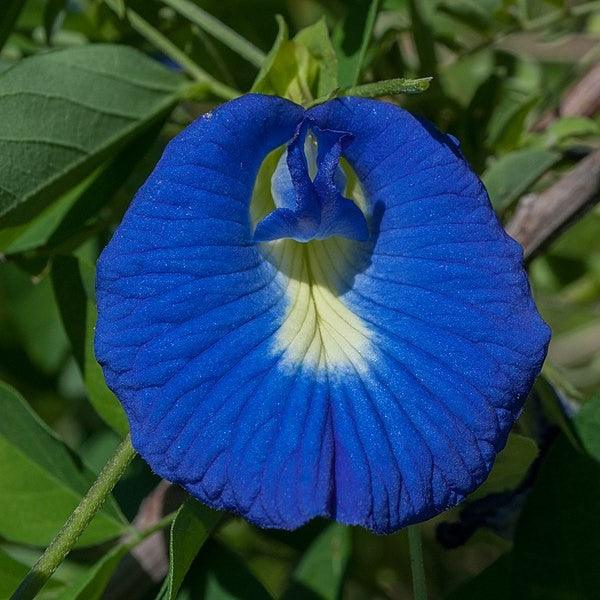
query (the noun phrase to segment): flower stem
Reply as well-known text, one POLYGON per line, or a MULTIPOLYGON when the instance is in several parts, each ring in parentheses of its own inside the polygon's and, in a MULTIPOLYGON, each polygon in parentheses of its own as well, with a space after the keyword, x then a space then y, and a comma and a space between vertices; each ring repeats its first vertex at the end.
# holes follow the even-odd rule
POLYGON ((408 527, 408 533, 410 556, 410 561, 413 584, 413 592, 415 600, 427 600, 427 595, 425 573, 423 559, 422 546, 419 525, 417 524, 408 527))
POLYGON ((69 553, 86 527, 103 504, 135 455, 135 451, 132 446, 129 434, 119 446, 102 470, 96 480, 42 555, 13 594, 10 600, 30 600, 35 597, 69 553))

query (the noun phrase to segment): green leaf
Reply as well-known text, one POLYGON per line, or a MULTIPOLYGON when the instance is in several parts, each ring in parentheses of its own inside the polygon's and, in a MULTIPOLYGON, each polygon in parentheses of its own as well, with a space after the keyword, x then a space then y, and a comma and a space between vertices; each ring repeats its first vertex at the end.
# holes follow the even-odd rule
POLYGON ((348 9, 345 17, 334 30, 333 41, 338 61, 338 72, 339 86, 344 87, 356 86, 359 81, 361 73, 364 68, 367 50, 370 42, 380 2, 379 0, 373 0, 369 2, 364 0, 354 0, 348 3, 348 9))
MULTIPOLYGON (((4 384, 0 384, 0 404, 2 408, 2 418, 0 422, 0 535, 11 541, 36 545, 47 545, 77 505, 95 478, 94 474, 80 464, 73 454, 33 412, 17 392, 4 384)), ((79 546, 86 546, 113 539, 125 532, 126 524, 115 503, 111 499, 98 513, 87 528, 79 541, 79 546)))
POLYGON ((252 92, 276 95, 287 98, 298 103, 306 105, 316 98, 333 92, 337 87, 337 78, 335 66, 335 54, 323 19, 299 32, 294 39, 289 39, 287 26, 282 17, 278 16, 279 32, 274 45, 262 67, 252 88, 252 92))
POLYGON ((2 11, 0 15, 0 49, 1 49, 11 33, 21 11, 25 4, 25 0, 3 0, 2 11))
POLYGON ((579 442, 589 456, 600 462, 600 393, 597 393, 583 405, 579 412, 574 420, 574 425, 579 442))
POLYGON ((522 94, 508 89, 494 111, 488 126, 488 141, 489 146, 500 152, 508 152, 518 147, 526 130, 525 124, 530 113, 539 100, 538 96, 522 94))
POLYGON ((600 125, 590 118, 573 116, 571 117, 563 117, 552 122, 548 127, 543 136, 544 143, 548 146, 556 146, 561 144, 574 138, 580 138, 590 136, 596 136, 600 135, 600 125))
POLYGON ((60 600, 99 600, 102 596, 113 574, 122 558, 126 555, 130 548, 129 545, 117 545, 98 560, 88 571, 84 573, 74 581, 64 593, 60 595, 60 600))
POLYGON ((96 360, 94 352, 94 331, 97 315, 94 297, 94 267, 72 256, 64 257, 58 256, 53 259, 51 275, 55 296, 67 335, 71 343, 73 354, 81 371, 91 404, 109 426, 122 435, 128 432, 127 420, 121 404, 106 385, 101 367, 96 360))
POLYGON ((312 25, 301 30, 293 40, 300 46, 306 48, 310 56, 310 60, 306 66, 306 73, 300 75, 306 78, 308 87, 315 92, 316 97, 328 95, 338 88, 337 57, 330 39, 325 19, 321 19, 312 25))
POLYGON ((508 438, 506 446, 497 456, 493 468, 485 482, 474 492, 468 498, 473 500, 490 494, 503 492, 515 489, 522 480, 538 453, 538 448, 534 441, 527 437, 512 433, 508 438))
POLYGON ((174 600, 192 563, 200 549, 219 522, 222 517, 221 513, 214 511, 192 499, 188 498, 179 510, 172 524, 169 551, 169 570, 164 583, 158 595, 156 600, 174 600))
MULTIPOLYGON (((0 326, 4 334, 13 333, 16 343, 26 355, 33 365, 34 371, 38 369, 43 373, 49 375, 60 369, 68 353, 68 341, 61 326, 59 313, 54 302, 49 277, 34 280, 12 263, 0 264, 0 303, 3 319, 0 326)), ((16 366, 7 362, 6 369, 16 366)), ((31 370, 30 364, 26 369, 31 370)))
POLYGON ((349 528, 334 522, 326 528, 312 543, 302 557, 292 576, 290 587, 284 596, 285 600, 299 600, 303 598, 318 598, 322 600, 334 600, 339 597, 351 548, 351 533, 349 528))
POLYGON ((189 0, 161 0, 163 2, 188 19, 206 32, 220 41, 226 46, 256 66, 261 67, 267 56, 259 49, 243 37, 210 14, 189 0))
POLYGON ((529 600, 590 600, 597 598, 600 587, 600 570, 597 565, 600 551, 600 464, 572 446, 563 434, 552 446, 541 468, 534 488, 521 515, 515 535, 512 566, 513 573, 511 598, 525 598, 529 600))
POLYGON ((262 584, 254 575, 242 559, 219 543, 211 540, 199 555, 189 572, 177 600, 195 600, 199 598, 206 600, 271 600, 272 597, 262 584))
POLYGON ((476 576, 468 580, 448 596, 447 600, 506 600, 511 598, 511 569, 512 557, 510 553, 505 553, 488 567, 476 576))
POLYGON ((125 144, 141 134, 151 125, 165 118, 177 101, 183 79, 131 48, 107 44, 95 45, 91 44, 38 55, 25 59, 0 74, 0 151, 3 157, 0 167, 0 213, 3 228, 27 222, 51 202, 80 181, 125 144))
POLYGON ((501 213, 525 192, 545 173, 561 159, 560 153, 541 149, 533 148, 516 150, 493 162, 483 175, 482 179, 487 189, 493 206, 496 211, 501 213))

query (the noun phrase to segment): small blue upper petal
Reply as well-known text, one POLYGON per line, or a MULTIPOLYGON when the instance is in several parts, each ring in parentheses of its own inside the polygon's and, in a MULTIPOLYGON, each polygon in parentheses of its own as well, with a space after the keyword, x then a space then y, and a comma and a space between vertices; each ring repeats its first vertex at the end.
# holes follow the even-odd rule
POLYGON ((232 510, 265 527, 293 528, 320 514, 383 533, 429 517, 459 501, 485 478, 543 362, 550 333, 536 311, 523 268, 521 248, 505 234, 492 211, 484 188, 459 153, 455 141, 392 104, 352 98, 335 99, 308 111, 276 97, 249 95, 226 104, 196 122, 171 142, 98 262, 96 352, 108 382, 128 412, 134 445, 155 471, 213 507, 232 510), (292 207, 285 173, 280 182, 287 199, 263 220, 266 243, 258 243, 250 215, 250 200, 260 165, 271 151, 292 141, 286 160, 297 203, 292 207), (362 209, 341 195, 338 165, 341 154, 355 171, 368 203, 362 209), (297 219, 313 215, 322 240, 303 244, 279 239, 303 226, 297 219), (316 176, 311 181, 299 132, 309 126, 319 140, 316 176), (359 240, 354 226, 362 217, 369 240, 349 242, 335 236, 359 240))

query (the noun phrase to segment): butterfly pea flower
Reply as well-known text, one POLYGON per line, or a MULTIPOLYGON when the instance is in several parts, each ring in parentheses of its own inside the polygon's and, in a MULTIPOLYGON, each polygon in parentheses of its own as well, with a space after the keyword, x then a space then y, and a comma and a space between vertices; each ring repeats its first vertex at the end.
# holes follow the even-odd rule
POLYGON ((492 210, 483 185, 464 160, 456 140, 391 103, 348 97, 337 98, 307 110, 279 97, 250 94, 227 103, 200 118, 171 141, 150 177, 140 190, 98 263, 96 352, 109 384, 127 411, 134 446, 157 474, 184 487, 189 493, 211 507, 231 511, 262 527, 292 529, 319 515, 382 533, 428 518, 457 503, 484 481, 542 365, 550 333, 536 310, 523 268, 521 247, 504 232, 492 210))

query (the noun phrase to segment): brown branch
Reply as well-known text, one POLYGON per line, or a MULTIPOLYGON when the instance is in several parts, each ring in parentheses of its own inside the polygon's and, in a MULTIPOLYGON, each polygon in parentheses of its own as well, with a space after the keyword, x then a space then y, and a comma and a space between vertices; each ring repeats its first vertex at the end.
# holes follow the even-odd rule
POLYGON ((506 231, 523 246, 525 259, 530 260, 545 246, 554 239, 579 216, 589 209, 600 200, 600 150, 596 150, 563 175, 557 182, 542 192, 524 195, 519 202, 512 218, 506 226, 506 231))

